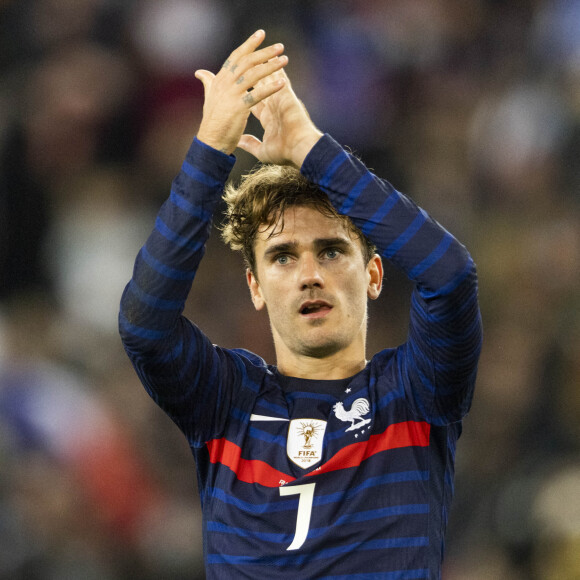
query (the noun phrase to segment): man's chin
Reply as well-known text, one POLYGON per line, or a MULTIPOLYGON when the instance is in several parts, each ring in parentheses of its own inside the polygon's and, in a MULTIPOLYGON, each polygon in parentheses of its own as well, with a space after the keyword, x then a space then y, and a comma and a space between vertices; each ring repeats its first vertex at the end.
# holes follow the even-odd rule
POLYGON ((273 330, 274 341, 285 345, 284 349, 290 351, 296 355, 319 359, 333 356, 349 347, 353 339, 350 335, 343 333, 340 328, 331 328, 324 324, 324 318, 299 329, 294 328, 294 332, 286 334, 280 334, 273 330))
POLYGON ((346 347, 344 341, 327 337, 323 340, 311 340, 302 342, 300 346, 300 354, 312 358, 326 358, 335 355, 346 347))

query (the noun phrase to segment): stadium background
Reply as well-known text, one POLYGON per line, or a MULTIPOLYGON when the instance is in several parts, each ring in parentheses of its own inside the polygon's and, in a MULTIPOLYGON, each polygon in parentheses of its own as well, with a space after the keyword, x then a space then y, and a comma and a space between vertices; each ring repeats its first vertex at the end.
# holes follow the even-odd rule
MULTIPOLYGON (((271 1, 211 0, 1 0, 0 5, 0 579, 202 579, 198 504, 193 463, 183 437, 147 398, 122 351, 116 331, 117 304, 137 254, 200 121, 202 86, 192 75, 196 68, 218 69, 230 50, 257 28, 265 28, 270 41, 284 41, 289 58, 288 73, 318 126, 360 155, 372 168, 421 204, 469 247, 478 265, 485 340, 474 404, 459 443, 455 498, 447 540, 444 580, 571 580, 580 578, 580 133, 580 0, 318 0, 271 1)), ((186 311, 216 343, 227 346, 245 345, 273 362, 267 319, 252 311, 239 257, 227 251, 214 233, 186 311)), ((384 294, 371 308, 369 345, 372 352, 405 340, 409 283, 389 267, 384 294)), ((238 157, 234 178, 253 164, 243 152, 238 157)))

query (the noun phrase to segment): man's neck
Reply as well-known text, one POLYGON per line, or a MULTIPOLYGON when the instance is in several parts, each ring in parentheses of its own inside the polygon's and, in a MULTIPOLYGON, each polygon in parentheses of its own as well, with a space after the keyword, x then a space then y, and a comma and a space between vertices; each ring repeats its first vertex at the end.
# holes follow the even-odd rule
POLYGON ((344 353, 338 353, 330 357, 320 358, 316 358, 304 356, 283 360, 278 360, 278 369, 281 374, 298 378, 303 378, 315 380, 332 380, 348 378, 363 370, 366 365, 366 360, 358 358, 355 360, 351 360, 344 356, 344 353))

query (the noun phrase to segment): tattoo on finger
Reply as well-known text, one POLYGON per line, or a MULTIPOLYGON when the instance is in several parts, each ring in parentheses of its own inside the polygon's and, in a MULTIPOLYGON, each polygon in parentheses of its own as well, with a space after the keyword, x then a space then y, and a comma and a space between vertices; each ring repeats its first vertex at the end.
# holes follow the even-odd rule
POLYGON ((238 85, 242 83, 244 81, 244 77, 243 75, 241 76, 236 80, 236 84, 238 85))
POLYGON ((229 60, 230 59, 226 59, 226 60, 222 66, 222 68, 227 69, 229 68, 231 64, 229 60))
POLYGON ((243 102, 251 106, 255 104, 255 100, 252 94, 253 93, 247 93, 243 98, 243 102))

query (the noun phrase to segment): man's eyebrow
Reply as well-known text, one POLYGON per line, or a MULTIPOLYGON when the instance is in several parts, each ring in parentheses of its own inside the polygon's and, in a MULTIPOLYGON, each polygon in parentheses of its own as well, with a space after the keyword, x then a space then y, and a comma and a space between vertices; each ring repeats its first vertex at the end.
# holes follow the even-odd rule
POLYGON ((345 237, 335 237, 331 238, 318 238, 314 240, 314 246, 317 248, 325 248, 331 246, 339 246, 343 247, 351 245, 351 240, 345 237))
POLYGON ((264 253, 264 258, 275 254, 287 252, 295 250, 298 244, 295 240, 291 242, 283 242, 270 246, 266 249, 264 253))
MULTIPOLYGON (((314 247, 318 250, 332 246, 345 247, 351 245, 352 241, 345 237, 334 237, 330 238, 316 238, 313 242, 314 247)), ((276 254, 295 251, 299 244, 295 241, 288 242, 283 242, 269 246, 264 253, 264 257, 268 257, 276 254)))

